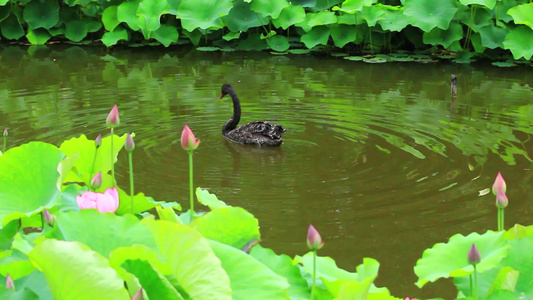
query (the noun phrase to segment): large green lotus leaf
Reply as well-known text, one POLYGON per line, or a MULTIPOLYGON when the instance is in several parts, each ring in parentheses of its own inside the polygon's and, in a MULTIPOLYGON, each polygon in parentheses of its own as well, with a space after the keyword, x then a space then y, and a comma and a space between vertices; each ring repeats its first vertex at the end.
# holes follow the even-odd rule
POLYGON ((0 24, 0 31, 3 36, 8 39, 12 39, 16 40, 23 36, 24 36, 24 31, 21 24, 16 16, 12 14, 7 19, 3 20, 0 24))
POLYGON ((269 23, 269 19, 270 18, 258 15, 256 12, 251 10, 251 4, 245 2, 241 0, 235 0, 233 8, 229 12, 227 16, 222 17, 223 22, 231 31, 236 32, 246 31, 250 28, 261 26, 269 23))
POLYGON ((72 41, 77 42, 81 41, 82 40, 87 36, 88 30, 88 23, 84 21, 79 20, 75 20, 67 23, 66 22, 65 37, 72 41))
POLYGON ((343 48, 347 43, 356 41, 357 35, 357 31, 355 26, 346 25, 342 24, 329 24, 330 33, 332 37, 336 47, 343 48))
MULTIPOLYGON (((324 280, 332 282, 339 280, 350 281, 354 282, 358 280, 358 275, 355 273, 349 272, 338 267, 333 259, 329 257, 323 257, 317 256, 316 261, 316 274, 324 280)), ((313 270, 313 252, 309 252, 303 256, 296 256, 294 259, 294 263, 302 264, 303 268, 307 273, 312 274, 313 270)))
POLYGON ((267 299, 271 300, 280 299, 288 299, 288 292, 289 284, 285 278, 278 275, 266 266, 244 252, 227 245, 214 241, 210 241, 210 245, 217 257, 221 260, 223 268, 227 273, 230 279, 233 292, 232 298, 235 299, 249 300, 252 294, 254 299, 267 299))
POLYGON ((51 37, 50 33, 46 30, 41 28, 33 30, 28 28, 28 33, 27 31, 26 37, 30 43, 34 44, 35 45, 42 45, 46 43, 51 37))
MULTIPOLYGON (((88 140, 86 136, 82 134, 80 137, 67 140, 61 144, 60 149, 62 151, 68 156, 78 155, 78 158, 74 164, 73 170, 74 171, 67 175, 64 181, 76 182, 79 181, 84 182, 88 187, 91 179, 91 174, 94 175, 100 171, 104 174, 111 170, 111 136, 103 137, 101 146, 96 150, 95 144, 93 140, 88 140), (95 151, 96 153, 96 161, 95 158, 95 151), (93 167, 93 160, 94 162, 94 170, 93 167)), ((113 144, 113 163, 117 161, 117 156, 123 146, 127 135, 125 134, 121 137, 114 135, 113 144)), ((108 187, 104 186, 101 188, 104 189, 108 187)))
POLYGON ((59 164, 66 155, 53 145, 41 142, 32 142, 7 150, 0 158, 0 228, 11 221, 25 215, 28 216, 41 211, 43 207, 51 208, 59 199, 60 192, 57 186, 57 180, 59 176, 57 169, 59 164))
POLYGON ((28 259, 25 254, 20 251, 15 249, 16 250, 12 250, 4 251, 0 256, 8 255, 1 258, 0 261, 0 274, 4 276, 10 275, 13 279, 17 279, 29 275, 36 269, 28 259))
POLYGON ((157 214, 160 220, 164 220, 172 222, 174 222, 182 224, 182 222, 179 216, 175 213, 174 209, 170 207, 165 208, 159 207, 161 206, 156 206, 156 208, 157 214))
POLYGON ((434 28, 429 32, 423 32, 423 39, 424 43, 434 45, 440 45, 444 46, 447 50, 453 42, 461 40, 463 37, 463 30, 461 25, 457 23, 452 23, 447 30, 443 30, 438 28, 434 28))
POLYGON ((117 10, 117 18, 119 22, 125 22, 132 30, 136 31, 140 29, 140 25, 146 20, 142 17, 136 14, 139 7, 140 0, 128 0, 130 1, 125 1, 118 5, 117 10))
POLYGON ((364 6, 361 12, 356 15, 366 21, 368 26, 370 27, 374 27, 378 21, 383 20, 384 18, 385 13, 383 12, 386 10, 381 7, 383 6, 364 6))
POLYGON ((305 34, 301 36, 301 40, 306 46, 306 47, 310 49, 314 47, 319 44, 321 44, 326 45, 329 38, 330 32, 328 27, 326 26, 316 26, 318 27, 313 27, 310 31, 305 34))
POLYGON ((404 15, 402 10, 390 10, 386 9, 382 11, 384 12, 383 18, 380 18, 377 23, 381 26, 382 29, 392 31, 400 31, 410 24, 408 18, 404 15))
POLYGON ((17 287, 17 290, 9 289, 5 288, 4 286, 0 286, 0 299, 17 299, 32 300, 43 299, 28 288, 18 289, 17 287))
POLYGON ((170 9, 170 7, 166 0, 160 0, 156 1, 150 0, 141 0, 137 11, 137 15, 141 16, 145 19, 145 23, 142 24, 145 26, 145 31, 154 31, 160 28, 161 24, 160 21, 161 15, 168 13, 170 9))
POLYGON ((115 30, 110 32, 105 32, 103 36, 102 37, 102 42, 103 42, 105 46, 109 47, 114 45, 118 43, 118 41, 123 40, 128 40, 128 33, 125 28, 117 27, 119 28, 115 28, 115 30))
MULTIPOLYGON (((487 299, 488 294, 491 294, 501 289, 515 290, 519 272, 510 267, 504 267, 500 268, 496 268, 477 274, 478 295, 483 299, 487 299)), ((461 292, 465 295, 470 295, 471 291, 470 283, 470 276, 454 277, 454 284, 459 292, 461 292)))
POLYGON ((231 0, 182 0, 177 12, 177 16, 181 19, 182 27, 190 32, 197 28, 205 29, 214 28, 219 28, 223 27, 223 23, 221 17, 227 15, 230 10, 233 6, 231 0))
POLYGON ((128 260, 122 264, 122 267, 137 278, 146 294, 151 299, 179 300, 184 299, 172 285, 165 276, 164 276, 148 262, 144 260, 128 260))
POLYGON ((155 248, 155 244, 149 230, 135 217, 131 215, 119 216, 109 213, 101 213, 94 209, 83 210, 57 214, 56 225, 50 235, 52 237, 69 241, 78 241, 83 243, 104 256, 108 257, 110 252, 117 248, 136 244, 140 244, 155 248))
POLYGON ((88 299, 130 300, 128 292, 124 287, 123 281, 118 275, 114 269, 110 267, 108 261, 101 255, 93 251, 83 244, 79 242, 68 242, 51 239, 47 239, 35 246, 28 255, 30 259, 39 270, 44 273, 47 282, 54 299, 74 299, 81 300, 88 299))
POLYGON ((519 275, 515 290, 516 294, 524 295, 528 298, 533 298, 533 252, 530 250, 533 249, 533 237, 528 237, 526 238, 521 238, 512 240, 508 242, 510 247, 506 257, 502 260, 501 265, 508 266, 519 272, 519 275))
POLYGON ((505 239, 510 240, 526 237, 533 237, 533 225, 528 226, 524 226, 519 224, 515 224, 514 226, 505 232, 504 237, 505 239))
MULTIPOLYGON (((483 46, 481 41, 481 37, 479 33, 473 33, 471 36, 471 42, 474 48, 474 51, 477 53, 483 53, 486 48, 486 47, 483 46)), ((454 44, 453 41, 451 47, 446 48, 449 50, 451 49, 449 48, 453 48, 453 45, 457 45, 455 44, 460 42, 458 41, 457 40, 454 44)))
POLYGON ((200 203, 204 205, 209 207, 212 211, 213 210, 220 208, 228 207, 228 205, 222 201, 217 198, 216 195, 209 193, 209 191, 198 187, 195 192, 197 198, 200 203))
POLYGON ((503 43, 505 49, 511 50, 514 58, 517 59, 523 57, 528 61, 533 55, 533 30, 525 26, 519 26, 511 30, 509 34, 507 34, 503 43))
POLYGON ((110 6, 109 6, 103 11, 102 16, 102 22, 104 26, 107 31, 112 31, 122 22, 118 20, 117 14, 118 10, 118 6, 114 5, 110 6))
MULTIPOLYGON (((14 281, 15 286, 17 290, 26 289, 33 291, 36 295, 40 295, 35 299, 46 300, 54 300, 47 283, 44 274, 38 270, 35 269, 30 275, 24 277, 14 281)), ((32 299, 30 298, 0 298, 1 299, 32 299)))
POLYGON ((170 46, 170 44, 174 42, 175 44, 178 40, 179 34, 177 28, 174 26, 163 24, 162 24, 160 28, 156 30, 152 33, 152 37, 159 41, 160 42, 166 47, 170 46))
POLYGON ((304 8, 300 6, 292 4, 284 7, 280 14, 278 18, 272 20, 275 27, 280 27, 285 30, 291 26, 297 23, 303 22, 306 18, 306 14, 304 8))
MULTIPOLYGON (((171 207, 177 210, 181 210, 181 205, 176 202, 172 202, 156 201, 151 197, 145 196, 142 192, 135 195, 133 201, 134 209, 134 213, 138 213, 146 211, 151 209, 157 206, 160 206, 164 208, 171 207)), ((130 213, 131 215, 131 198, 126 192, 119 188, 118 189, 120 199, 119 206, 116 212, 117 215, 124 215, 130 213)))
POLYGON ((182 29, 182 34, 183 34, 188 37, 191 42, 195 45, 198 45, 200 40, 203 36, 202 32, 198 29, 195 29, 195 30, 191 32, 184 29, 182 29))
POLYGON ((316 13, 312 14, 313 13, 308 13, 306 17, 307 19, 307 25, 311 27, 315 27, 315 26, 331 24, 337 23, 337 18, 334 12, 326 11, 316 13))
POLYGON ((507 13, 508 14, 512 16, 515 24, 523 24, 529 26, 532 30, 533 28, 533 3, 526 3, 528 4, 524 4, 518 5, 508 10, 507 13))
POLYGON ((418 27, 424 31, 428 32, 435 27, 445 30, 447 29, 457 10, 457 0, 436 0, 432 1, 420 0, 405 0, 404 4, 405 8, 404 13, 412 25, 418 27))
POLYGON ((508 23, 513 20, 512 16, 511 16, 506 12, 510 9, 522 3, 524 1, 520 0, 500 0, 502 1, 498 1, 498 5, 495 6, 494 13, 495 19, 498 21, 504 21, 502 22, 508 23), (520 1, 521 3, 518 2, 520 1))
POLYGON ((460 3, 466 6, 468 5, 475 4, 482 6, 484 6, 491 10, 495 7, 496 3, 496 0, 459 0, 460 3))
POLYGON ((286 37, 281 35, 277 35, 268 39, 267 38, 267 43, 270 47, 272 49, 276 51, 281 52, 285 51, 289 49, 290 45, 286 37))
POLYGON ((507 253, 507 249, 505 241, 503 237, 503 232, 498 232, 488 231, 484 234, 472 233, 466 237, 460 234, 456 234, 449 239, 448 243, 438 243, 431 248, 424 251, 422 257, 418 260, 414 270, 419 279, 416 283, 417 286, 422 287, 428 282, 433 282, 440 278, 457 277, 466 276, 472 273, 474 269, 467 259, 468 251, 474 243, 481 253, 481 261, 476 267, 478 272, 483 272, 492 268, 496 267, 507 253))
POLYGON ((0 22, 4 20, 10 16, 12 10, 10 6, 0 6, 0 22))
POLYGON ((287 279, 290 285, 288 293, 291 299, 309 299, 310 295, 310 289, 305 279, 303 279, 299 268, 295 265, 290 257, 283 254, 278 256, 273 250, 256 245, 251 249, 250 255, 263 264, 268 267, 277 274, 287 279))
POLYGON ((227 207, 214 210, 200 217, 194 219, 190 224, 190 226, 198 230, 202 235, 208 239, 214 240, 234 247, 240 249, 252 240, 261 238, 258 226, 258 220, 250 213, 240 207, 227 207))
POLYGON ((483 47, 486 47, 492 49, 503 48, 503 43, 509 31, 508 29, 492 25, 491 25, 480 28, 478 31, 480 35, 481 39, 481 43, 483 47))
POLYGON ((128 260, 143 260, 149 262, 151 266, 152 266, 164 275, 171 275, 172 271, 166 262, 164 262, 160 256, 155 250, 144 245, 138 244, 130 246, 117 248, 112 251, 109 256, 109 262, 111 266, 118 271, 121 267, 122 264, 128 260))
POLYGON ((12 241, 13 243, 13 238, 17 233, 19 229, 19 220, 15 219, 14 219, 0 229, 0 250, 6 250, 11 249, 12 241))
POLYGON ((0 0, 0 6, 4 6, 11 0, 0 0))
POLYGON ((23 18, 27 23, 29 27, 33 29, 42 28, 49 29, 53 27, 58 23, 59 19, 59 6, 57 1, 53 0, 45 0, 41 1, 37 0, 33 0, 25 5, 23 12, 23 18))
POLYGON ((252 10, 261 14, 266 17, 269 16, 274 19, 278 18, 281 12, 285 7, 290 4, 285 0, 253 0, 251 6, 252 10))
POLYGON ((268 49, 268 44, 267 44, 265 39, 261 39, 261 35, 259 33, 255 33, 249 32, 246 39, 242 39, 239 43, 237 48, 240 50, 263 50, 268 49))
POLYGON ((474 7, 476 8, 469 7, 468 9, 458 11, 456 19, 458 20, 463 24, 471 28, 475 32, 479 32, 480 28, 487 26, 493 25, 494 23, 492 13, 490 10, 484 8, 474 7), (474 12, 472 20, 472 11, 474 12))
POLYGON ((232 294, 229 277, 222 267, 220 260, 216 257, 207 240, 199 233, 194 229, 188 226, 166 221, 155 221, 148 219, 143 219, 143 223, 145 223, 150 230, 155 240, 157 247, 163 258, 167 261, 174 276, 191 299, 232 299, 232 294))
MULTIPOLYGON (((317 0, 292 0, 291 3, 292 5, 304 7, 314 7, 316 4, 317 0)), ((250 2, 249 0, 248 2, 250 2)))
POLYGON ((378 1, 376 0, 347 0, 343 2, 341 7, 340 10, 351 14, 362 10, 364 5, 365 6, 370 6, 374 3, 378 1))
MULTIPOLYGON (((342 279, 336 279, 330 280, 323 278, 321 279, 329 292, 338 299, 368 299, 368 294, 373 282, 377 277, 379 268, 379 264, 376 260, 369 258, 364 258, 363 263, 357 267, 357 277, 356 281, 349 281, 342 279)), ((384 296, 388 296, 386 292, 384 296)))

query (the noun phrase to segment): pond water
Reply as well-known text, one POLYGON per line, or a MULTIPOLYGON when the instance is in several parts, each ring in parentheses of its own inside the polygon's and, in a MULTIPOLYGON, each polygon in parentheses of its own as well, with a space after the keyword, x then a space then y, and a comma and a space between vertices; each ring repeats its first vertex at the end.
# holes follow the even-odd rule
MULTIPOLYGON (((533 212, 532 186, 533 128, 533 68, 527 66, 505 69, 481 65, 396 63, 375 65, 324 56, 304 55, 278 56, 263 52, 198 52, 190 49, 130 48, 105 49, 73 46, 33 47, 6 47, 0 50, 0 128, 9 127, 9 147, 37 139, 58 145, 65 139, 85 134, 90 138, 107 131, 104 122, 112 104, 118 104, 122 118, 117 133, 136 132, 135 165, 136 189, 162 201, 177 201, 188 209, 187 158, 178 141, 185 122, 202 141, 195 155, 195 186, 206 188, 229 204, 246 208, 260 220, 263 245, 292 256, 307 252, 305 241, 308 225, 313 224, 320 232, 326 244, 319 254, 334 257, 340 266, 352 272, 365 256, 375 258, 381 263, 377 286, 386 286, 398 297, 453 297, 452 284, 441 281, 429 284, 421 290, 416 287, 413 267, 424 250, 456 233, 484 232, 496 228, 496 210, 492 193, 485 195, 499 170, 507 180, 510 205, 506 211, 507 228, 513 223, 531 224, 533 212), (233 113, 229 98, 218 100, 222 83, 232 83, 241 99, 243 114, 241 121, 268 120, 285 126, 284 144, 277 148, 236 145, 222 138, 221 127, 233 113), (451 73, 458 74, 458 95, 453 99, 450 94, 451 73)), ((123 152, 117 168, 119 184, 127 188, 126 160, 123 152)))

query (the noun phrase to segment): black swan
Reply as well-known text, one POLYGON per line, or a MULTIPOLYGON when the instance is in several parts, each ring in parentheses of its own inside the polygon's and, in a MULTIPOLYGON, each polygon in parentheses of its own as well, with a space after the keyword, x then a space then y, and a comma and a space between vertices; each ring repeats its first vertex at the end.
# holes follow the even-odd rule
POLYGON ((257 121, 248 123, 237 127, 241 116, 241 108, 239 100, 233 87, 228 84, 224 84, 221 89, 220 100, 227 94, 231 96, 233 104, 233 115, 226 124, 222 127, 222 134, 228 139, 234 142, 242 144, 254 144, 260 146, 269 146, 273 147, 282 145, 282 140, 281 136, 286 130, 283 126, 272 124, 267 121, 257 121))

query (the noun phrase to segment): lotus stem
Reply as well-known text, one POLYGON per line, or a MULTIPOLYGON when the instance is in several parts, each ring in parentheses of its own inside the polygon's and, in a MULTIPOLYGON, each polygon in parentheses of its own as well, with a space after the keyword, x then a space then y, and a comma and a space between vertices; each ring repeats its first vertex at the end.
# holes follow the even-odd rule
POLYGON ((92 177, 93 179, 94 171, 95 162, 96 160, 98 147, 95 146, 95 152, 91 168, 89 179, 89 189, 95 191, 92 186, 91 183, 92 177))
POLYGON ((2 153, 5 153, 7 144, 7 135, 4 135, 3 138, 3 148, 2 153))
POLYGON ((189 160, 189 189, 190 203, 191 217, 191 221, 194 217, 194 207, 193 188, 193 150, 188 150, 189 160))
POLYGON ((316 283, 316 263, 317 251, 315 250, 313 250, 313 269, 312 280, 312 284, 311 291, 310 300, 313 300, 314 296, 314 292, 316 283))
POLYGON ((131 205, 131 213, 134 214, 134 182, 133 163, 133 158, 132 160, 133 155, 132 152, 134 151, 128 151, 129 165, 130 185, 131 205))
POLYGON ((474 265, 474 269, 473 284, 473 295, 474 299, 478 299, 478 294, 477 277, 477 270, 476 265, 474 265))
POLYGON ((114 163, 113 146, 114 128, 109 129, 111 130, 110 149, 111 147, 111 171, 113 183, 113 187, 117 186, 116 185, 115 175, 114 168, 114 163))
POLYGON ((503 231, 504 229, 504 208, 498 208, 498 231, 503 231))

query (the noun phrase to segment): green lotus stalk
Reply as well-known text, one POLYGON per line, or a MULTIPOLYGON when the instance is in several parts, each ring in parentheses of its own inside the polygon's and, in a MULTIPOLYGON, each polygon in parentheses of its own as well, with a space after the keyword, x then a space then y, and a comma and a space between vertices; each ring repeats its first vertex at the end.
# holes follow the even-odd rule
POLYGON ((116 186, 116 182, 114 168, 113 142, 114 132, 114 128, 118 126, 120 122, 119 113, 116 103, 108 115, 107 120, 106 118, 106 123, 111 132, 111 163, 112 178, 113 182, 113 186, 116 186))
POLYGON ((2 153, 5 153, 7 144, 8 128, 5 128, 3 132, 3 148, 2 153))
POLYGON ((190 201, 191 219, 195 218, 194 217, 194 207, 193 184, 193 151, 199 146, 200 140, 195 138, 194 134, 187 125, 184 125, 184 129, 182 130, 181 139, 181 145, 183 149, 187 151, 189 158, 189 195, 190 201))
POLYGON ((310 225, 308 229, 307 238, 307 245, 309 249, 313 252, 313 270, 312 279, 311 294, 310 299, 312 300, 314 297, 315 288, 316 284, 316 266, 317 250, 323 247, 324 244, 319 233, 314 227, 313 225, 310 225))
POLYGON ((134 189, 133 164, 132 153, 135 147, 135 145, 132 136, 128 132, 126 140, 125 147, 128 152, 129 164, 130 187, 131 203, 131 213, 134 214, 134 189))
MULTIPOLYGON (((90 173, 90 177, 89 175, 90 180, 93 178, 95 162, 96 160, 98 148, 101 146, 102 139, 100 133, 95 139, 95 153, 94 155, 90 173)), ((94 191, 95 189, 91 183, 90 188, 91 189, 94 191)))
POLYGON ((504 229, 504 210, 508 205, 508 199, 502 188, 500 188, 496 196, 496 204, 498 211, 498 231, 503 231, 504 229))
POLYGON ((475 244, 472 244, 471 248, 469 249, 468 254, 467 256, 469 261, 473 266, 474 270, 473 275, 473 281, 472 278, 472 274, 470 278, 471 290, 472 298, 477 299, 478 297, 477 275, 477 269, 476 267, 480 260, 481 259, 479 250, 476 248, 475 244))
POLYGON ((471 38, 472 29, 472 26, 474 22, 477 6, 476 4, 472 4, 471 13, 470 23, 469 24, 465 40, 463 47, 465 50, 471 38))

